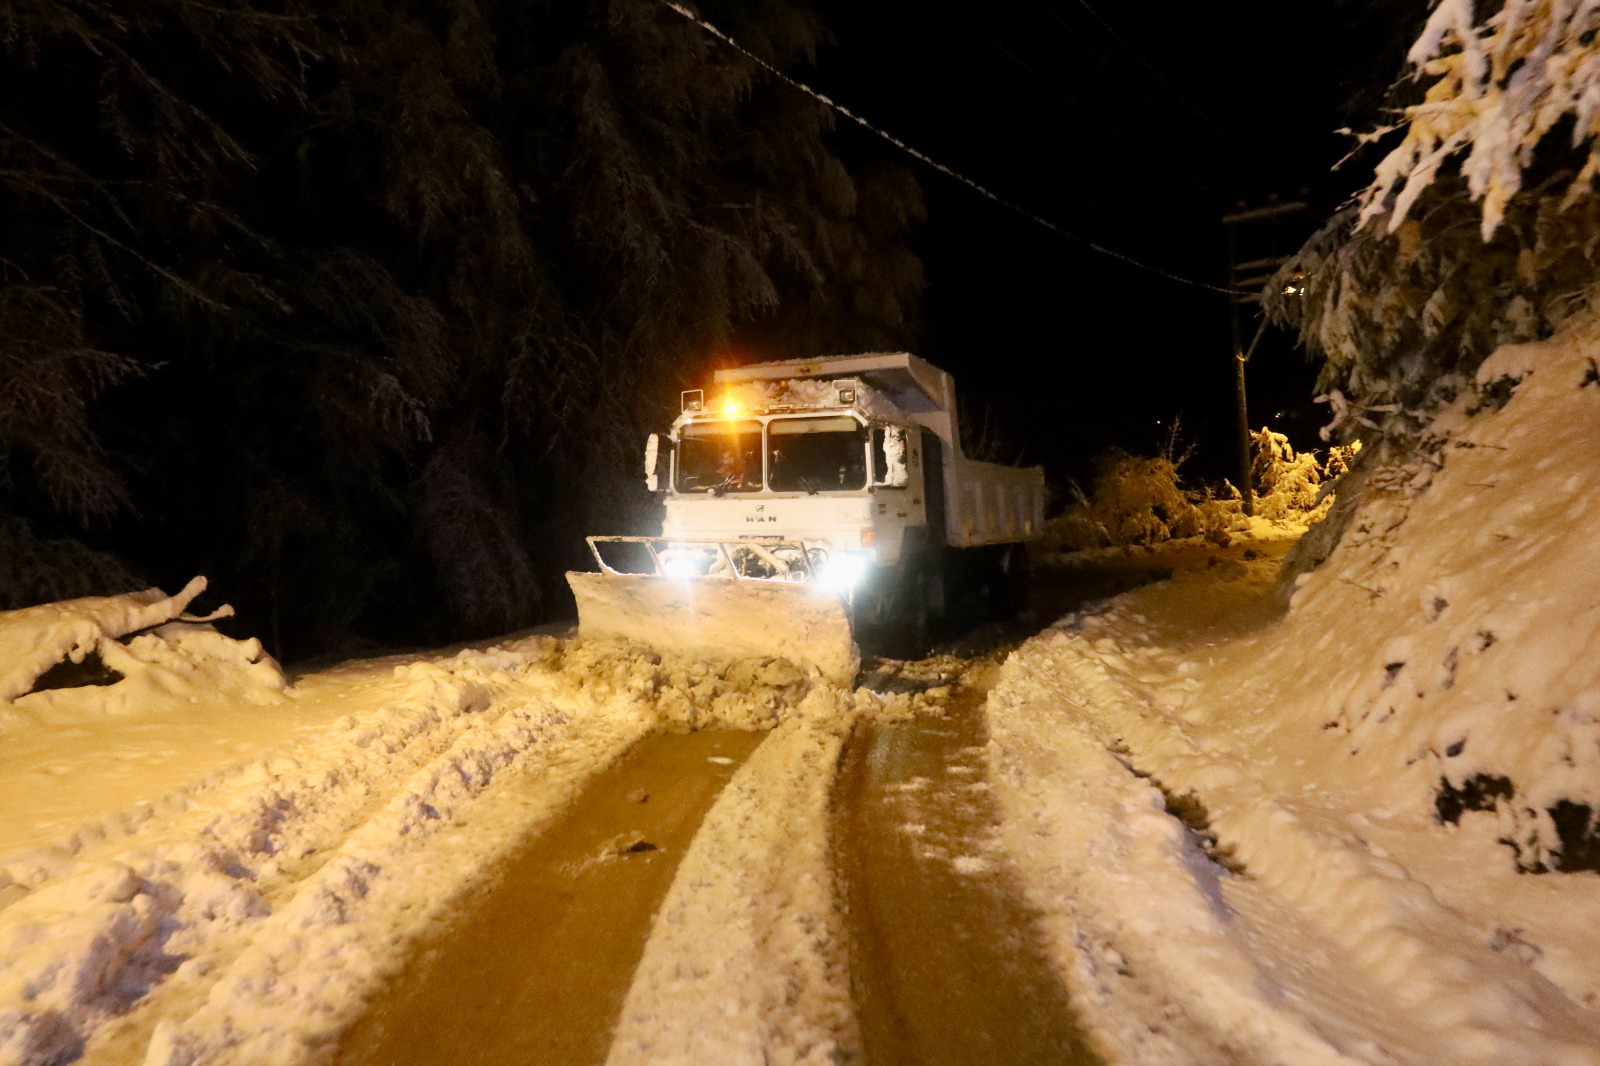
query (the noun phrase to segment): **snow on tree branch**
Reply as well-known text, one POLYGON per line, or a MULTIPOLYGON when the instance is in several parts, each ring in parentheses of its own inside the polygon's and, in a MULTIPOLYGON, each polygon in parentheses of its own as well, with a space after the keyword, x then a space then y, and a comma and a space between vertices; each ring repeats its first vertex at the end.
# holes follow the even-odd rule
MULTIPOLYGON (((1509 0, 1479 22, 1473 0, 1440 0, 1407 58, 1421 76, 1434 78, 1423 101, 1403 110, 1405 137, 1378 165, 1374 179, 1361 196, 1361 223, 1387 213, 1387 228, 1393 233, 1446 162, 1466 151, 1460 168, 1474 202, 1481 202, 1481 233, 1487 241, 1502 222, 1508 202, 1517 192, 1540 144, 1570 116, 1572 149, 1588 148, 1588 157, 1566 191, 1568 204, 1592 191, 1592 180, 1600 171, 1595 138, 1600 131, 1600 51, 1594 44, 1600 29, 1600 4, 1593 0, 1509 0)), ((1376 131, 1365 138, 1372 141, 1387 131, 1376 131)))

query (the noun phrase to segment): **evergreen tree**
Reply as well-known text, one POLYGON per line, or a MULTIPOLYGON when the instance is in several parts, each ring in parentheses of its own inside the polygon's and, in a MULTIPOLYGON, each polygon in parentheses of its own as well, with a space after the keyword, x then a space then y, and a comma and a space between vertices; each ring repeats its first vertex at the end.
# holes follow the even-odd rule
MULTIPOLYGON (((722 344, 765 343, 788 354, 908 343, 922 276, 903 242, 921 202, 904 172, 851 176, 827 147, 828 114, 652 0, 247 3, 240 0, 16 3, 0 16, 5 59, 0 117, 0 536, 31 551, 28 569, 0 572, 5 607, 60 594, 51 559, 96 581, 171 580, 199 569, 282 654, 491 631, 538 619, 587 531, 624 528, 645 502, 637 474, 640 437, 670 413, 665 404, 722 344)), ((779 67, 809 62, 824 31, 799 0, 771 0, 707 9, 745 44, 779 67)))
POLYGON ((1267 307, 1278 321, 1296 326, 1309 349, 1324 358, 1319 385, 1334 403, 1336 430, 1347 435, 1414 431, 1434 405, 1470 387, 1472 373, 1495 346, 1547 336, 1588 303, 1596 278, 1592 251, 1600 237, 1600 206, 1595 195, 1600 123, 1600 14, 1590 5, 1512 0, 1486 5, 1467 0, 1439 0, 1407 57, 1413 75, 1396 86, 1400 122, 1362 137, 1369 143, 1400 135, 1375 168, 1374 178, 1353 204, 1324 227, 1266 290, 1267 307))

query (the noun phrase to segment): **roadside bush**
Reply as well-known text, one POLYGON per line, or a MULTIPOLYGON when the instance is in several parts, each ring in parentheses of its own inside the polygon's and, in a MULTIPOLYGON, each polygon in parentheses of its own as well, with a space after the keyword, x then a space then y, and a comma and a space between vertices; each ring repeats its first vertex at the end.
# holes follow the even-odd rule
POLYGON ((1252 473, 1256 516, 1271 522, 1304 525, 1321 519, 1332 505, 1331 486, 1348 468, 1361 447, 1360 441, 1331 448, 1326 462, 1319 461, 1316 450, 1296 454, 1286 436, 1264 427, 1252 436, 1252 473))
MULTIPOLYGON (((1233 533, 1249 528, 1238 490, 1225 480, 1219 488, 1185 486, 1180 471, 1182 459, 1166 455, 1152 457, 1113 453, 1102 461, 1088 493, 1075 483, 1068 485, 1069 501, 1062 513, 1046 523, 1043 550, 1060 553, 1200 538, 1225 546, 1233 533)), ((1296 453, 1285 436, 1264 427, 1252 436, 1252 475, 1256 517, 1284 527, 1302 527, 1323 516, 1332 503, 1331 484, 1344 472, 1360 445, 1333 448, 1326 462, 1320 461, 1316 452, 1296 453)))

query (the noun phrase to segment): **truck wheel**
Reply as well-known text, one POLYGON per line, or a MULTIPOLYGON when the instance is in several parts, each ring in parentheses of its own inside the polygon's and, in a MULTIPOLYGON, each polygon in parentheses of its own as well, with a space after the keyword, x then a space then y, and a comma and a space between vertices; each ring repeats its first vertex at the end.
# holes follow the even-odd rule
POLYGON ((1003 621, 1013 621, 1027 617, 1032 605, 1032 590, 1031 569, 1028 548, 1025 543, 1016 543, 1009 546, 1000 559, 1000 571, 993 589, 992 605, 997 619, 1003 621))
POLYGON ((889 629, 885 636, 886 649, 893 658, 914 659, 926 656, 929 644, 930 592, 930 578, 927 566, 920 559, 907 563, 899 586, 896 590, 889 629))

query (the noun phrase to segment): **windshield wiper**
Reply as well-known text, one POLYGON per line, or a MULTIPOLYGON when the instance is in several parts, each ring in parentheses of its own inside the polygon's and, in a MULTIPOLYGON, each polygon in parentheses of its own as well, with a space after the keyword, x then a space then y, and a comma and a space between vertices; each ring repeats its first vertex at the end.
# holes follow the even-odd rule
POLYGON ((802 476, 797 478, 799 484, 808 494, 815 495, 819 493, 819 488, 807 477, 802 476))

